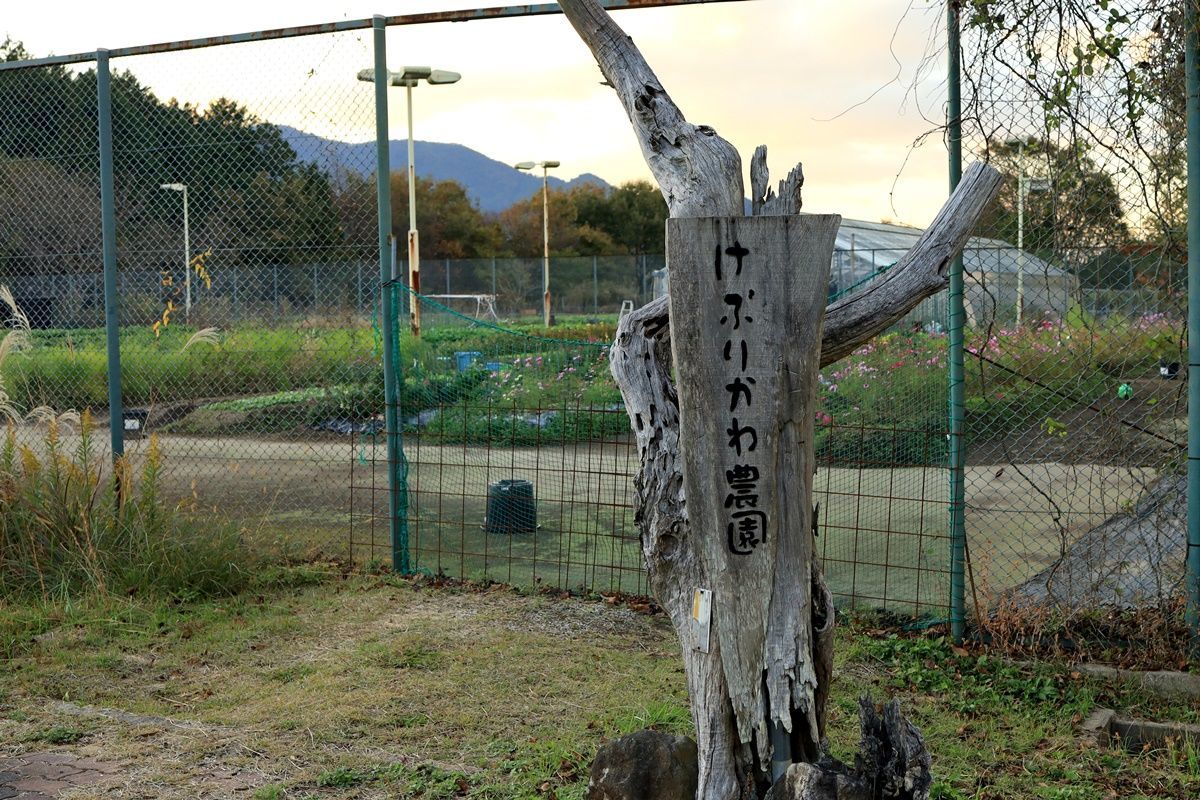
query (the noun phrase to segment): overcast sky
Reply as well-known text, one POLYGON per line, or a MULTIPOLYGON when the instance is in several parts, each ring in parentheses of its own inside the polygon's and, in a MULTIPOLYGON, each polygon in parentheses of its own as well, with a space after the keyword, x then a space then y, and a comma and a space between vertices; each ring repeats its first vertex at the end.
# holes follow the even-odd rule
MULTIPOLYGON (((750 0, 614 13, 692 123, 710 124, 739 148, 747 165, 754 146, 767 143, 776 179, 801 160, 806 170, 805 210, 871 220, 892 219, 922 226, 929 222, 947 192, 945 147, 936 125, 944 116, 944 5, 937 0, 750 0), (914 140, 933 131, 923 146, 913 149, 914 140)), ((416 89, 416 139, 461 143, 502 161, 560 159, 562 178, 590 171, 611 182, 650 177, 624 114, 612 91, 602 85, 594 60, 561 16, 392 28, 388 40, 389 66, 429 65, 463 72, 461 84, 416 89)), ((204 104, 223 94, 245 104, 264 119, 352 142, 373 138, 371 86, 354 80, 355 72, 371 65, 370 31, 116 60, 113 67, 132 71, 161 98, 204 104)), ((500 0, 406 0, 347 2, 218 0, 169 4, 139 0, 103 3, 61 0, 52 7, 9 0, 0 19, 0 31, 24 42, 35 55, 59 54, 386 14, 503 5, 500 0)), ((404 95, 398 88, 391 95, 391 138, 405 138, 404 95)))

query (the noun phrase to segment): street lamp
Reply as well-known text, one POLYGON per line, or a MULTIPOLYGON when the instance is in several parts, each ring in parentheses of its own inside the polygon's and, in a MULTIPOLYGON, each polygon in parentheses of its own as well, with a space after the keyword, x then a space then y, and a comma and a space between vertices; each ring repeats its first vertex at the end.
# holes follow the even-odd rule
POLYGON ((1010 146, 1015 145, 1018 151, 1018 226, 1017 241, 1018 253, 1016 317, 1016 327, 1020 327, 1024 313, 1024 275, 1026 260, 1024 248, 1024 208, 1026 195, 1030 192, 1049 191, 1051 182, 1045 178, 1031 178, 1025 174, 1024 151, 1025 139, 1016 139, 1005 142, 1010 146))
MULTIPOLYGON (((416 193, 415 152, 413 131, 412 90, 422 80, 432 85, 454 84, 461 79, 460 73, 423 66, 404 66, 400 72, 388 71, 388 85, 405 87, 407 96, 409 221, 408 242, 408 264, 409 288, 414 295, 420 293, 420 267, 419 244, 416 217, 416 193)), ((420 336, 420 305, 417 297, 413 297, 410 303, 410 323, 414 335, 420 336)), ((375 72, 374 68, 361 70, 357 76, 359 81, 374 82, 375 72)))
POLYGON ((184 260, 185 272, 185 322, 189 321, 191 304, 191 267, 188 210, 188 185, 181 183, 166 183, 160 185, 160 189, 182 192, 183 204, 183 223, 185 258, 184 260))
POLYGON ((548 161, 538 162, 526 161, 514 165, 517 170, 528 171, 540 166, 543 170, 543 232, 544 246, 543 269, 543 300, 544 324, 547 328, 552 325, 549 260, 548 192, 548 169, 561 166, 559 161, 548 161))

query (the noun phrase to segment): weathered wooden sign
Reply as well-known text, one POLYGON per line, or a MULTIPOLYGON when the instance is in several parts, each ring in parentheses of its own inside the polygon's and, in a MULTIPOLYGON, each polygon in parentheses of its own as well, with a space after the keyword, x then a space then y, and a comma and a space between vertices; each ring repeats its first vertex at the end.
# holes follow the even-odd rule
MULTIPOLYGON (((792 708, 812 709, 816 678, 811 661, 811 585, 808 579, 812 548, 813 411, 832 252, 841 218, 835 214, 764 217, 668 219, 668 267, 671 274, 670 315, 678 388, 683 481, 694 545, 713 585, 693 588, 711 591, 711 629, 719 648, 742 743, 756 739, 761 753, 767 752, 770 723, 792 730, 792 708)), ((816 741, 816 714, 807 714, 816 741)))

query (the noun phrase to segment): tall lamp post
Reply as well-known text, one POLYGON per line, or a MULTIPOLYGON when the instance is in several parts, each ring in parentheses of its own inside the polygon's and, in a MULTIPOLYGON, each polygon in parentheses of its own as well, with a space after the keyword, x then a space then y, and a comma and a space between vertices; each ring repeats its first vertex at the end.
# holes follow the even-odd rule
MULTIPOLYGON (((460 73, 423 66, 404 66, 400 72, 389 71, 389 85, 406 87, 407 105, 408 190, 409 194, 408 269, 409 287, 414 296, 410 298, 410 324, 414 336, 420 336, 420 304, 416 296, 420 291, 420 269, 419 240, 416 218, 416 185, 412 90, 422 80, 432 85, 453 84, 461 79, 460 73)), ((358 73, 358 81, 375 82, 375 69, 365 69, 358 73)))
POLYGON ((189 321, 191 305, 191 268, 188 209, 188 185, 183 183, 167 183, 159 185, 161 189, 182 192, 183 208, 183 225, 185 257, 184 261, 185 273, 185 322, 189 321))
POLYGON ((1026 261, 1024 246, 1024 220, 1025 200, 1029 192, 1047 191, 1050 187, 1049 180, 1044 178, 1031 178, 1025 174, 1024 151, 1025 139, 1017 139, 1005 142, 1010 145, 1016 145, 1018 152, 1018 230, 1017 235, 1018 261, 1016 295, 1016 328, 1021 326, 1024 314, 1024 276, 1026 261))
POLYGON ((548 329, 552 324, 549 258, 548 192, 548 169, 560 167, 560 161, 550 161, 536 162, 529 161, 516 164, 515 168, 523 171, 532 170, 539 166, 543 169, 543 242, 544 246, 543 261, 543 304, 544 324, 548 329))

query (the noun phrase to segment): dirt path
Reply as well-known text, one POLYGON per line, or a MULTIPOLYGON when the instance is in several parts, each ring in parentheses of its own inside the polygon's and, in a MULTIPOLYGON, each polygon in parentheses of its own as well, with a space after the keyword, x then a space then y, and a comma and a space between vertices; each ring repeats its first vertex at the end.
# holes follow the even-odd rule
POLYGON ((513 771, 537 773, 534 777, 511 777, 530 791, 545 780, 578 782, 578 774, 556 776, 562 758, 581 758, 576 750, 507 766, 497 763, 512 746, 539 752, 538 737, 565 737, 591 748, 615 725, 635 725, 645 702, 670 701, 674 720, 687 721, 674 638, 663 620, 600 602, 558 601, 500 591, 417 590, 363 579, 277 595, 267 603, 236 599, 145 625, 58 627, 0 676, 0 798, 121 798, 129 800, 194 800, 198 798, 389 798, 399 796, 452 796, 434 790, 448 774, 480 788, 513 771))
POLYGON ((121 770, 116 763, 91 760, 66 752, 44 751, 33 751, 17 756, 0 759, 0 800, 15 798, 19 800, 50 800, 69 790, 99 790, 121 770))

